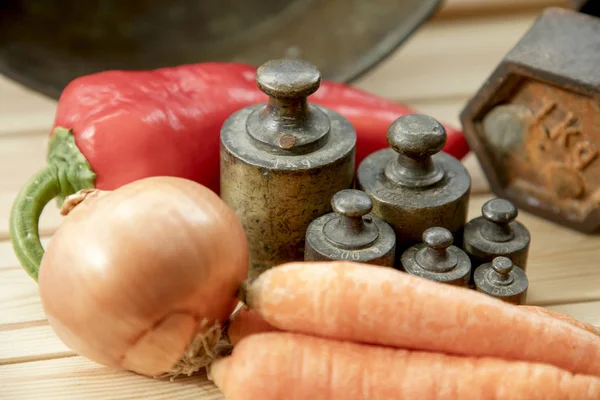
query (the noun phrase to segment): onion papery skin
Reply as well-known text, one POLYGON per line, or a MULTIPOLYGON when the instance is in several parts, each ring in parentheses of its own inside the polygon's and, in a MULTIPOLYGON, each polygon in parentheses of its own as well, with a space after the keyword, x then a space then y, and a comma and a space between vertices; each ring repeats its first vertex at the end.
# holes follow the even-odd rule
POLYGON ((133 182, 112 191, 98 191, 91 193, 68 213, 48 245, 40 266, 39 287, 44 310, 51 326, 60 339, 75 352, 100 364, 155 377, 167 372, 182 356, 187 346, 195 335, 227 320, 237 303, 236 291, 248 275, 248 255, 247 242, 243 227, 234 214, 214 192, 192 181, 173 177, 152 177, 133 182))

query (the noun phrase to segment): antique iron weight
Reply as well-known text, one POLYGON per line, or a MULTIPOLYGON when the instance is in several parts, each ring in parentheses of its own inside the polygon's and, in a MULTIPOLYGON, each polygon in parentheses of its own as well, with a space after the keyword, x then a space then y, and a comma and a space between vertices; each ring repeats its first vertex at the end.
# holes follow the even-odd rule
POLYGON ((487 201, 482 207, 482 216, 474 218, 466 224, 464 231, 464 239, 463 248, 470 257, 473 264, 477 266, 487 262, 491 262, 496 256, 505 256, 525 272, 531 239, 530 232, 523 224, 515 220, 518 215, 518 210, 512 203, 504 199, 497 198, 487 201))
POLYGON ((496 195, 511 201, 520 209, 584 233, 598 232, 600 225, 600 69, 600 18, 560 8, 547 8, 538 18, 529 30, 506 56, 461 113, 461 119, 465 136, 481 164, 493 191, 496 195))
POLYGON ((391 148, 380 150, 363 159, 358 169, 357 180, 359 188, 369 194, 373 200, 373 213, 390 224, 394 228, 396 235, 396 266, 400 267, 400 257, 403 251, 412 245, 420 242, 424 231, 433 226, 446 228, 452 233, 458 246, 462 243, 462 233, 467 217, 471 179, 468 172, 459 160, 441 151, 446 141, 446 133, 444 127, 436 120, 426 115, 413 114, 401 117, 392 123, 388 131, 388 142, 391 148))
POLYGON ((307 98, 319 88, 321 78, 318 69, 307 61, 284 59, 269 61, 257 69, 256 80, 259 88, 269 96, 268 103, 247 107, 231 115, 223 125, 221 133, 221 198, 233 209, 245 228, 249 244, 250 272, 248 278, 252 279, 268 268, 286 262, 303 260, 306 229, 312 220, 331 211, 330 199, 338 191, 352 187, 354 174, 356 133, 350 122, 332 110, 308 103, 307 98))
POLYGON ((453 237, 449 230, 439 227, 433 227, 426 230, 422 236, 423 243, 412 246, 404 252, 401 258, 402 266, 407 273, 425 278, 431 280, 458 286, 468 286, 471 273, 471 262, 466 253, 459 248, 453 245, 453 237))
POLYGON ((499 256, 493 259, 492 262, 481 265, 474 272, 476 290, 510 303, 518 305, 525 304, 528 287, 529 283, 525 272, 506 257, 499 256))
POLYGON ((370 213, 372 209, 372 201, 366 193, 357 190, 347 189, 339 192, 334 195, 331 201, 333 212, 317 218, 309 225, 306 235, 305 261, 317 261, 344 260, 393 267, 395 258, 395 235, 393 229, 384 221, 370 213))

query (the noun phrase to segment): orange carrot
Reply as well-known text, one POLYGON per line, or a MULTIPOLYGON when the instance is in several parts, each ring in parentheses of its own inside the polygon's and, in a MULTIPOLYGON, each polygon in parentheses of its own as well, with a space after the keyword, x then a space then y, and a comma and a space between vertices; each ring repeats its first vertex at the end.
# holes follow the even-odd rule
POLYGON ((388 268, 349 262, 289 263, 266 271, 248 287, 247 302, 249 307, 255 310, 270 324, 278 329, 335 339, 470 356, 485 356, 550 364, 572 372, 600 376, 600 337, 565 322, 538 315, 472 290, 438 283, 388 268))
POLYGON ((244 307, 237 311, 230 320, 229 325, 227 330, 227 334, 232 345, 236 345, 243 338, 252 334, 272 331, 276 331, 278 330, 270 325, 255 312, 244 307))
POLYGON ((234 349, 232 355, 214 362, 210 369, 210 377, 225 395, 227 400, 412 400, 564 400, 600 400, 600 378, 573 374, 549 365, 510 361, 488 358, 462 357, 337 341, 289 333, 265 333, 250 336, 242 340, 234 349))
MULTIPOLYGON (((279 331, 265 321, 257 312, 244 307, 234 317, 230 322, 228 329, 228 334, 231 340, 231 344, 235 345, 244 338, 252 334, 275 331, 279 331)), ((552 311, 542 307, 529 305, 521 305, 519 308, 541 315, 551 318, 558 319, 600 336, 600 330, 592 325, 579 321, 569 315, 558 312, 552 311)))
POLYGON ((553 318, 558 319, 571 324, 585 330, 600 336, 600 329, 597 328, 591 325, 578 320, 569 315, 563 313, 552 311, 542 307, 536 306, 524 305, 519 307, 521 308, 540 315, 544 315, 553 318))

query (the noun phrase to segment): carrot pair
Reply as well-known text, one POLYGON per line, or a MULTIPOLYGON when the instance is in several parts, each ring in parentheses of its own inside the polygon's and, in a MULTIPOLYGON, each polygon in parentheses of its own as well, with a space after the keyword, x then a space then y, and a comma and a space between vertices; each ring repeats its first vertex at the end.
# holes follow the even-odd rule
POLYGON ((474 291, 430 281, 387 268, 347 262, 287 264, 267 271, 248 287, 247 304, 252 311, 245 311, 231 322, 229 335, 235 347, 232 355, 213 363, 210 370, 212 378, 229 400, 262 399, 321 399, 325 400, 410 399, 600 399, 600 337, 573 321, 565 321, 505 303, 474 291))

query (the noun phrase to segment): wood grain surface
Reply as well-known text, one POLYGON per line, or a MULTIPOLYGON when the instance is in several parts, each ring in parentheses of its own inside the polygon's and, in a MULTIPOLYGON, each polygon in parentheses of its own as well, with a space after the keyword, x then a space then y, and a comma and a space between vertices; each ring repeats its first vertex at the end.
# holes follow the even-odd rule
MULTIPOLYGON (((0 400, 50 399, 108 399, 113 400, 222 399, 221 395, 203 374, 174 381, 144 378, 131 373, 115 371, 77 356, 57 338, 48 324, 38 295, 37 286, 20 267, 9 241, 8 222, 11 205, 19 189, 29 177, 44 166, 48 132, 54 118, 55 102, 32 92, 0 76, 0 226, 0 400)), ((517 42, 544 6, 565 5, 567 1, 535 0, 448 0, 435 17, 400 49, 356 84, 360 88, 411 106, 446 122, 459 126, 458 115, 468 98, 476 91, 509 49, 517 42)), ((600 239, 570 231, 523 212, 518 217, 533 233, 528 270, 530 284, 528 302, 571 315, 580 320, 600 326, 600 239)), ((470 205, 470 217, 479 216, 481 205, 492 196, 474 155, 464 159, 475 183, 470 205)), ((62 220, 53 202, 44 211, 40 225, 45 246, 62 220)))

